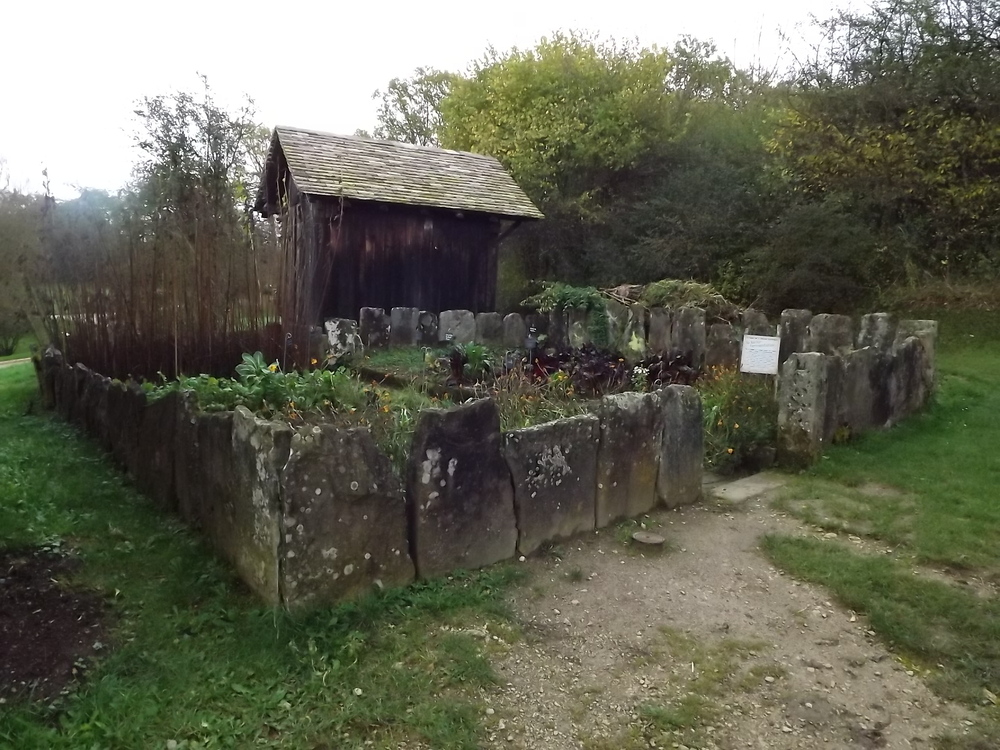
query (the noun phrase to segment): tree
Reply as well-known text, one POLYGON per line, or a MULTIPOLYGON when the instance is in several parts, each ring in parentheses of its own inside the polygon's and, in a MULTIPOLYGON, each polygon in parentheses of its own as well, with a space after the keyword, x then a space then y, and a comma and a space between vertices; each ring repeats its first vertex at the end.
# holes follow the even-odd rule
MULTIPOLYGON (((377 90, 372 98, 381 100, 377 115, 377 123, 373 134, 376 139, 391 140, 425 146, 438 146, 442 124, 440 108, 441 101, 449 94, 456 75, 431 68, 419 67, 410 78, 393 78, 384 90, 377 90)), ((359 135, 367 135, 362 130, 359 135)))
MULTIPOLYGON (((729 184, 745 147, 763 157, 759 129, 751 117, 731 117, 737 110, 749 112, 760 85, 717 56, 713 47, 686 38, 671 51, 602 41, 590 36, 559 33, 528 50, 491 51, 465 77, 453 80, 451 92, 442 102, 442 143, 447 147, 496 155, 548 218, 516 236, 519 264, 527 274, 589 283, 648 280, 671 272, 710 274, 709 263, 690 263, 696 236, 705 236, 707 225, 722 228, 724 219, 703 214, 684 189, 693 185, 708 162, 719 167, 714 173, 721 188, 729 184), (687 213, 693 220, 684 226, 661 212, 687 213), (699 135, 713 130, 720 137, 699 135)), ((712 191, 705 185, 699 185, 699 196, 712 191)))
POLYGON ((1000 5, 994 0, 878 0, 864 13, 841 13, 823 24, 829 44, 822 56, 801 71, 788 115, 773 146, 798 192, 810 199, 833 195, 863 218, 895 256, 898 266, 911 265, 927 270, 1000 271, 1000 85, 1000 5))
POLYGON ((154 376, 195 370, 227 375, 242 351, 268 348, 262 341, 268 320, 274 320, 273 307, 267 296, 262 248, 254 241, 261 235, 250 215, 270 134, 255 121, 251 101, 233 112, 217 104, 204 78, 202 91, 144 98, 137 106, 138 128, 134 138, 140 154, 130 186, 114 197, 95 191, 84 191, 78 199, 58 204, 49 211, 43 229, 44 243, 54 268, 48 300, 56 312, 49 319, 58 324, 72 357, 109 376, 154 376))
POLYGON ((21 337, 27 331, 28 291, 27 283, 30 275, 34 273, 40 256, 39 230, 46 202, 43 196, 27 194, 10 187, 4 164, 0 159, 0 357, 13 353, 21 337))

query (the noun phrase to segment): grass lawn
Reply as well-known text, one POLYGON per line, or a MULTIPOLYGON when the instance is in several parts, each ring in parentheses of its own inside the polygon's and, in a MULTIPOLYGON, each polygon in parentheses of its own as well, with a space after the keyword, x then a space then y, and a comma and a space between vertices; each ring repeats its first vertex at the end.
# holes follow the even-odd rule
POLYGON ((26 358, 31 356, 31 349, 37 342, 33 335, 29 334, 20 338, 13 353, 9 355, 0 356, 0 362, 19 359, 26 358))
POLYGON ((485 627, 505 640, 517 637, 506 615, 503 592, 516 576, 512 568, 500 566, 486 571, 384 592, 353 604, 293 616, 258 605, 180 524, 154 510, 108 463, 99 451, 71 428, 25 409, 37 388, 30 363, 0 369, 0 548, 53 543, 78 555, 83 564, 70 583, 104 592, 114 621, 110 646, 75 691, 51 704, 6 704, 0 711, 0 748, 243 748, 478 747, 482 694, 494 681, 483 639, 467 629, 485 627))
POLYGON ((827 586, 846 605, 869 616, 873 628, 918 668, 927 670, 931 685, 943 695, 972 705, 993 704, 1000 685, 1000 495, 1000 313, 950 312, 924 315, 942 320, 938 365, 940 388, 932 408, 891 431, 868 435, 851 444, 832 448, 819 464, 793 482, 778 505, 819 527, 875 539, 887 547, 882 554, 860 554, 839 541, 776 536, 765 539, 764 550, 777 564, 797 576, 827 586))

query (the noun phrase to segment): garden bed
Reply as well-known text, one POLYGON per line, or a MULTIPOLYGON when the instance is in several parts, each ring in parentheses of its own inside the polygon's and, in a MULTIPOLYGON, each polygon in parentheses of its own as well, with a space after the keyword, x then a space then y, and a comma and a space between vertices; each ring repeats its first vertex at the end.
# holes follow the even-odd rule
POLYGON ((29 699, 42 701, 55 699, 85 670, 87 661, 102 648, 106 630, 107 608, 103 599, 95 593, 70 588, 65 581, 75 568, 74 560, 50 549, 23 548, 19 549, 0 549, 0 703, 29 699))

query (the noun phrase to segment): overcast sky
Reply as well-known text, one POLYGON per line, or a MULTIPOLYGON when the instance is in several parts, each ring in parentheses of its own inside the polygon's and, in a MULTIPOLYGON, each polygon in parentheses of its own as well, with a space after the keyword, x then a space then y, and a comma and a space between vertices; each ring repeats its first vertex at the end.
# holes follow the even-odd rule
POLYGON ((374 124, 373 92, 396 76, 408 76, 417 65, 462 71, 491 45, 501 50, 529 46, 554 30, 584 30, 619 39, 634 38, 647 45, 670 46, 683 34, 715 42, 720 52, 741 65, 774 65, 785 48, 782 31, 802 55, 808 48, 810 16, 829 17, 838 0, 773 0, 763 3, 701 0, 540 0, 383 2, 216 0, 153 2, 146 0, 53 0, 9 3, 2 11, 4 58, 8 65, 0 114, 0 159, 4 159, 15 187, 41 189, 41 169, 47 166, 54 193, 61 198, 75 197, 77 186, 116 190, 127 181, 134 158, 131 148, 134 102, 144 96, 198 88, 197 72, 206 75, 220 102, 236 104, 244 93, 255 101, 259 120, 267 125, 284 124, 350 134, 374 124))

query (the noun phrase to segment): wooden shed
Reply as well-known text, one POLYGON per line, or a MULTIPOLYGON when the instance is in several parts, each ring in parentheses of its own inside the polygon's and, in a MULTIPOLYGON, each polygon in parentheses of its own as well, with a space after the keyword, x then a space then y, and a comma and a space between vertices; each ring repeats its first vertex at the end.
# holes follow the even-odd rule
POLYGON ((264 215, 279 217, 278 229, 285 252, 283 298, 296 309, 283 309, 283 318, 313 325, 330 316, 356 318, 361 307, 412 307, 437 312, 448 309, 493 310, 495 305, 498 243, 522 221, 543 218, 540 212, 495 158, 477 154, 286 127, 275 128, 255 208, 264 215))

